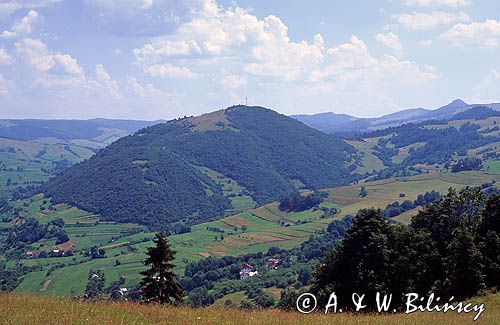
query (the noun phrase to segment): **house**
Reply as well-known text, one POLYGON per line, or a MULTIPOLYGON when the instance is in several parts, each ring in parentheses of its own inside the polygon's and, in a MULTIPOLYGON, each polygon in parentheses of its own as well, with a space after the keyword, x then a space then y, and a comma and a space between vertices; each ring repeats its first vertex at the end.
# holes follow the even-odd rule
POLYGON ((254 276, 258 274, 258 271, 254 271, 254 267, 249 264, 246 263, 242 265, 242 269, 240 272, 240 279, 246 279, 246 278, 254 276))
POLYGON ((267 263, 268 267, 272 268, 273 269, 277 269, 279 264, 281 263, 281 259, 275 258, 271 258, 267 260, 267 263))
POLYGON ((30 258, 38 258, 40 256, 40 252, 36 251, 30 251, 26 252, 27 257, 30 258))

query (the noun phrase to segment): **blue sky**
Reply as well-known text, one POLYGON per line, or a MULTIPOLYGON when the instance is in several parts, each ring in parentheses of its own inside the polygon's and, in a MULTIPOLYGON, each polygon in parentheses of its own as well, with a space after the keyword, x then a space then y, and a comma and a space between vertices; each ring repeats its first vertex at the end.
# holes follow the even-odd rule
POLYGON ((196 115, 243 102, 248 96, 248 104, 265 106, 285 114, 314 113, 328 111, 366 117, 384 115, 401 109, 417 107, 436 108, 458 97, 470 103, 500 102, 500 1, 470 0, 290 1, 138 0, 0 0, 0 118, 91 118, 96 117, 150 119, 168 119, 186 115, 196 115))

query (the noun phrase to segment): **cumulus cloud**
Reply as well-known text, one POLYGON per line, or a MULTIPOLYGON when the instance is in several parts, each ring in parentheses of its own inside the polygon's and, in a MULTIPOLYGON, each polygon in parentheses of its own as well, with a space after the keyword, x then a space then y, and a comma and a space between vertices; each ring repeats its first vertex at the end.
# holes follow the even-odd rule
POLYGON ((8 65, 12 63, 13 61, 12 57, 9 55, 3 47, 0 47, 0 65, 8 65))
POLYGON ((474 93, 477 100, 481 102, 498 102, 498 95, 500 92, 500 71, 493 68, 473 89, 474 93))
POLYGON ((401 14, 393 15, 392 18, 397 19, 398 23, 407 29, 414 30, 431 30, 441 25, 448 25, 459 22, 470 22, 470 18, 465 12, 454 13, 439 11, 433 11, 430 13, 423 13, 401 14))
POLYGON ((48 72, 74 75, 78 76, 83 74, 83 69, 74 58, 67 54, 55 53, 51 53, 45 44, 41 40, 27 38, 15 43, 16 50, 19 56, 24 59, 37 70, 41 72, 48 72))
POLYGON ((112 79, 108 72, 107 72, 102 64, 98 64, 95 69, 96 80, 91 83, 98 86, 96 87, 102 89, 113 98, 122 98, 123 96, 120 90, 116 81, 112 79))
POLYGON ((145 85, 141 84, 135 77, 131 76, 127 76, 126 78, 127 82, 129 88, 132 92, 134 94, 141 97, 149 97, 159 95, 163 92, 155 88, 153 84, 150 83, 145 85))
POLYGON ((8 94, 9 83, 4 77, 1 73, 0 76, 0 96, 4 96, 8 94))
POLYGON ((160 37, 156 37, 133 51, 138 65, 142 67, 148 76, 181 77, 189 77, 195 72, 199 78, 208 83, 215 81, 227 91, 222 95, 209 98, 224 98, 231 102, 238 102, 242 94, 238 94, 237 89, 245 88, 245 94, 254 94, 262 105, 273 103, 276 96, 280 106, 295 107, 304 99, 322 98, 329 103, 326 97, 337 96, 339 102, 346 103, 351 99, 368 97, 372 100, 376 99, 385 105, 396 105, 391 98, 405 85, 424 87, 441 77, 434 67, 422 66, 413 61, 399 59, 404 50, 399 39, 393 32, 377 35, 377 40, 391 49, 395 55, 373 55, 364 41, 353 35, 348 42, 332 47, 327 45, 322 35, 317 33, 310 41, 303 40, 295 41, 290 38, 287 27, 279 17, 272 15, 262 18, 257 17, 247 10, 234 6, 224 8, 211 1, 205 1, 203 9, 193 13, 193 18, 181 26, 175 33, 160 37), (297 89, 292 94, 290 90, 299 85, 303 89, 309 89, 307 94, 297 89), (295 98, 289 103, 282 102, 285 97, 295 98), (298 94, 304 94, 302 99, 297 98, 298 94))
POLYGON ((403 52, 403 47, 398 36, 391 32, 386 34, 380 33, 375 36, 375 39, 380 43, 388 47, 393 50, 396 54, 398 57, 402 56, 403 52))
POLYGON ((489 19, 483 22, 475 22, 468 24, 458 24, 454 26, 449 30, 441 34, 439 38, 448 40, 455 46, 476 45, 489 48, 497 48, 500 44, 500 21, 489 19))
POLYGON ((20 9, 32 9, 46 7, 59 2, 63 0, 3 0, 0 4, 0 16, 7 16, 16 11, 20 9))
POLYGON ((17 37, 26 36, 32 33, 34 25, 39 22, 41 18, 39 14, 35 10, 30 10, 26 16, 25 16, 13 25, 10 31, 4 31, 0 34, 0 38, 13 38, 17 37))
POLYGON ((405 0, 405 4, 409 6, 430 7, 446 6, 451 7, 456 7, 467 6, 471 4, 473 2, 470 0, 405 0))
POLYGON ((199 46, 196 42, 192 40, 188 41, 182 40, 177 41, 167 40, 162 38, 152 39, 151 43, 146 44, 141 48, 137 48, 132 51, 136 57, 141 62, 148 62, 155 61, 161 57, 184 56, 195 54, 201 54, 201 50, 199 46))
POLYGON ((199 75, 186 67, 180 67, 167 63, 163 64, 155 64, 150 66, 145 69, 145 73, 150 76, 155 77, 175 78, 186 79, 194 79, 199 78, 199 75))

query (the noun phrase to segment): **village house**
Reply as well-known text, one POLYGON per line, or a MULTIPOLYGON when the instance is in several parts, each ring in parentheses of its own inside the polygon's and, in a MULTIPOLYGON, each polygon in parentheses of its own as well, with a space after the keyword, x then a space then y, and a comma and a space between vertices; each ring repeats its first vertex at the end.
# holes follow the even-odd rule
POLYGON ((26 252, 27 257, 30 258, 38 258, 40 256, 40 252, 38 251, 30 251, 26 252))
POLYGON ((278 265, 281 263, 281 259, 275 258, 271 258, 267 260, 267 264, 269 268, 276 269, 278 269, 278 265))
POLYGON ((254 267, 249 264, 246 263, 242 265, 242 269, 240 272, 240 279, 246 279, 246 278, 254 276, 258 274, 258 271, 254 271, 254 267))

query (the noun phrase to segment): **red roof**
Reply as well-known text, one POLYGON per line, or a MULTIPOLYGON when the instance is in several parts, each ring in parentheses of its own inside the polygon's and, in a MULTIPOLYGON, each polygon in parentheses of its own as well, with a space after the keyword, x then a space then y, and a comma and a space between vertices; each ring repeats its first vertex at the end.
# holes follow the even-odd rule
POLYGON ((254 267, 249 264, 246 263, 241 266, 244 268, 245 268, 254 269, 252 268, 254 267))

